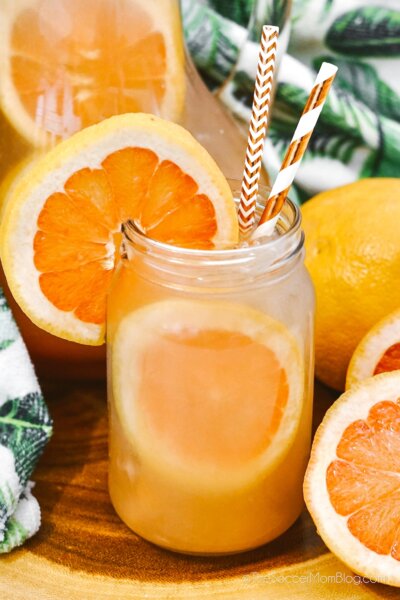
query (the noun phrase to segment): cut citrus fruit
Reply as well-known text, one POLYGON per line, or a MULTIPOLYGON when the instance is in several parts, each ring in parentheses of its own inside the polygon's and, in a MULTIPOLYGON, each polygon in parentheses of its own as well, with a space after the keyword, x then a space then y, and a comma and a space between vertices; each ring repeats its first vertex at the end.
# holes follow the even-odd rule
POLYGON ((129 314, 122 320, 112 340, 112 374, 114 399, 121 424, 136 450, 157 469, 173 471, 173 476, 221 485, 242 483, 273 468, 290 449, 299 426, 303 403, 304 371, 297 343, 291 334, 281 323, 254 309, 238 304, 214 301, 168 300, 154 303, 129 314))
POLYGON ((376 374, 400 369, 400 310, 397 310, 378 322, 367 334, 361 341, 357 347, 351 359, 347 373, 346 384, 347 389, 359 381, 376 374))
POLYGON ((184 94, 184 65, 179 16, 169 2, 157 0, 120 0, 116 3, 103 0, 40 0, 3 0, 0 23, 0 95, 3 111, 21 135, 35 144, 44 144, 50 139, 62 139, 85 127, 116 114, 131 112, 151 112, 172 120, 177 119, 183 106, 184 94))
POLYGON ((304 484, 304 493, 307 506, 322 538, 331 551, 352 569, 365 577, 400 587, 400 371, 394 371, 369 378, 357 384, 341 396, 327 412, 315 436, 304 484))
POLYGON ((115 262, 116 247, 119 241, 121 224, 128 219, 135 219, 145 233, 157 240, 181 246, 207 249, 226 244, 230 246, 238 241, 238 227, 235 206, 228 183, 210 156, 190 134, 179 126, 151 116, 138 113, 114 117, 80 132, 57 146, 32 168, 14 190, 7 203, 1 228, 0 247, 3 265, 12 293, 19 304, 33 322, 51 333, 77 342, 96 345, 104 342, 105 300, 115 262))

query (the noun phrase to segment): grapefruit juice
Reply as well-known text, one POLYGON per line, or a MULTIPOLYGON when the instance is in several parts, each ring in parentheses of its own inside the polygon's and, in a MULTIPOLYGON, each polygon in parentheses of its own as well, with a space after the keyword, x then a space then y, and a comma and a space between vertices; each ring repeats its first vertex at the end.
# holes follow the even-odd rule
POLYGON ((312 334, 314 301, 311 283, 303 264, 303 240, 298 209, 288 200, 277 225, 276 235, 258 245, 229 250, 205 251, 176 248, 147 239, 131 224, 126 225, 122 256, 110 293, 108 309, 108 364, 110 435, 109 489, 113 505, 124 522, 141 536, 165 548, 192 554, 215 554, 239 552, 256 547, 277 537, 295 521, 302 509, 302 482, 308 457, 311 431, 313 356, 312 334))

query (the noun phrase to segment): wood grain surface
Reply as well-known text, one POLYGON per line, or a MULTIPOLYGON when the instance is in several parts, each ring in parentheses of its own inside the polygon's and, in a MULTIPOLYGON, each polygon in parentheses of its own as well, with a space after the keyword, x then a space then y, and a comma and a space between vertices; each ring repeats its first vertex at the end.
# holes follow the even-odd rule
MULTIPOLYGON (((45 391, 55 422, 55 434, 34 476, 36 483, 35 493, 42 507, 42 526, 38 534, 23 547, 0 559, 0 599, 5 600, 60 600, 167 599, 264 600, 269 599, 288 600, 292 598, 309 600, 399 598, 400 590, 369 582, 360 582, 348 568, 327 551, 306 511, 289 531, 277 540, 255 551, 229 557, 213 558, 188 557, 162 550, 136 536, 116 516, 107 494, 107 415, 105 390, 102 385, 88 384, 45 385, 45 391)), ((318 385, 315 402, 316 424, 334 398, 333 393, 318 385)))

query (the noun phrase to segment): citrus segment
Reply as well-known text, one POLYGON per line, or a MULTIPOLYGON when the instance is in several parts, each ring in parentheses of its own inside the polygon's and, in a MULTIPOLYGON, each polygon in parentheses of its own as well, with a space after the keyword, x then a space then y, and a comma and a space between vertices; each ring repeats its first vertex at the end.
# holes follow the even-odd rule
MULTIPOLYGON (((101 222, 92 221, 87 217, 86 212, 82 206, 76 206, 73 202, 71 197, 64 193, 59 192, 55 192, 46 199, 40 212, 37 219, 37 225, 39 230, 60 239, 60 246, 65 247, 65 243, 67 239, 74 239, 80 242, 87 240, 89 229, 91 241, 103 244, 107 242, 109 238, 109 232, 106 226, 101 222)), ((35 259, 39 258, 40 251, 38 248, 35 253, 35 259)), ((57 254, 55 258, 57 261, 57 254)))
POLYGON ((400 343, 395 343, 387 349, 383 355, 380 359, 376 366, 373 375, 381 373, 400 369, 400 343))
POLYGON ((5 211, 1 237, 2 259, 11 290, 24 311, 38 325, 62 337, 85 343, 102 343, 105 317, 105 299, 115 265, 122 223, 132 218, 144 233, 157 240, 195 248, 211 248, 235 244, 239 236, 235 207, 229 185, 207 152, 183 128, 148 115, 135 114, 116 117, 80 132, 54 149, 35 165, 23 181, 15 188, 5 211))
POLYGON ((85 240, 79 240, 79 244, 68 244, 65 239, 61 238, 55 234, 45 232, 40 230, 35 236, 34 241, 34 264, 38 271, 45 272, 50 272, 65 271, 66 264, 72 269, 78 269, 82 264, 86 264, 104 259, 107 257, 105 245, 85 240))
POLYGON ((400 371, 370 377, 351 388, 328 411, 315 437, 304 485, 306 503, 324 541, 337 556, 357 572, 372 579, 400 586, 399 564, 400 492, 400 371))
POLYGON ((108 177, 113 189, 114 195, 118 202, 119 216, 121 221, 126 221, 131 217, 132 213, 137 214, 141 211, 145 203, 148 192, 148 183, 156 169, 158 162, 158 158, 156 153, 148 149, 142 148, 125 148, 112 153, 102 162, 102 166, 108 177))
POLYGON ((400 560, 400 553, 398 545, 399 539, 400 509, 400 491, 398 490, 388 496, 376 502, 372 502, 355 514, 350 516, 348 523, 349 529, 353 535, 359 539, 361 543, 376 553, 382 555, 391 555, 395 560, 400 560))
POLYGON ((117 3, 106 0, 86 0, 82 6, 81 0, 27 0, 17 2, 5 0, 0 25, 2 61, 0 72, 0 88, 4 112, 21 134, 35 144, 44 143, 52 138, 62 139, 81 129, 113 115, 129 112, 152 112, 173 120, 178 117, 182 107, 184 92, 183 52, 179 28, 179 16, 169 2, 157 0, 121 0, 117 3))
POLYGON ((155 226, 149 226, 148 231, 150 236, 169 244, 175 244, 181 247, 205 249, 212 249, 214 245, 211 240, 217 232, 217 227, 215 211, 212 203, 206 195, 197 194, 167 214, 164 219, 159 221, 155 226), (175 232, 172 237, 171 232, 175 232))
POLYGON ((398 489, 399 481, 397 474, 393 474, 387 473, 385 478, 382 477, 382 471, 350 462, 341 460, 335 460, 328 466, 326 480, 330 498, 333 506, 339 515, 347 516, 358 511, 369 503, 379 499, 398 489), (354 493, 357 488, 357 494, 354 493))
POLYGON ((40 288, 48 300, 57 308, 63 311, 73 311, 78 319, 84 322, 99 324, 104 323, 106 296, 112 273, 102 267, 101 263, 93 261, 74 269, 45 273, 40 275, 39 280, 40 288))
POLYGON ((377 323, 362 339, 355 350, 350 362, 347 373, 346 382, 346 388, 351 387, 355 383, 373 375, 400 369, 400 311, 396 310, 388 315, 377 323))
POLYGON ((218 473, 225 481, 254 476, 276 464, 289 450, 298 427, 302 408, 302 363, 295 340, 282 324, 248 307, 220 302, 182 301, 160 301, 127 315, 121 322, 113 340, 113 384, 115 400, 120 420, 132 444, 160 468, 181 471, 197 471, 200 477, 211 477, 218 473))
POLYGON ((78 210, 91 221, 104 225, 108 230, 117 228, 119 221, 116 204, 117 198, 114 199, 113 191, 108 177, 103 169, 94 169, 84 168, 73 174, 64 184, 64 190, 66 194, 71 200, 76 210, 78 210))

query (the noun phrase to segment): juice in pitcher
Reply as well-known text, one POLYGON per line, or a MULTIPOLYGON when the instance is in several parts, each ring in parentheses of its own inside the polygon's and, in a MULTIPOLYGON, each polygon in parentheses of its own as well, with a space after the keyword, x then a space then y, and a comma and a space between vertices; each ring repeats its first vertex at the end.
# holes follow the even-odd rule
MULTIPOLYGON (((244 154, 245 140, 234 123, 204 86, 185 53, 178 0, 50 0, 3 0, 0 4, 0 206, 5 204, 11 188, 24 179, 37 158, 42 156, 52 147, 76 132, 113 115, 132 112, 145 112, 188 125, 194 135, 200 137, 226 172, 240 168, 244 154)), ((7 284, 2 275, 0 284, 4 287, 37 367, 47 375, 55 373, 97 377, 104 371, 104 349, 90 349, 56 339, 49 334, 44 334, 26 319, 8 291, 7 284)))

